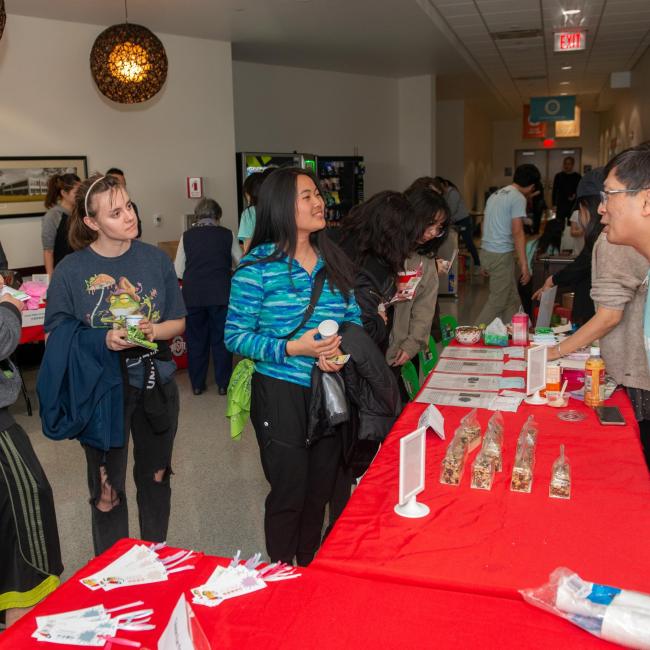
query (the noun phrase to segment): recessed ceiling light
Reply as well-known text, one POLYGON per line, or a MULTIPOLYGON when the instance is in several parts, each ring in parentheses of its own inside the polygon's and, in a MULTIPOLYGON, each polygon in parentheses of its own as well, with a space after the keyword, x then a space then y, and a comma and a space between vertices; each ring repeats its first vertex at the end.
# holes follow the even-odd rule
POLYGON ((568 85, 571 83, 568 81, 564 81, 560 82, 560 85, 568 85))
POLYGON ((560 94, 561 96, 565 96, 569 94, 566 92, 561 92, 560 94))
POLYGON ((568 65, 566 66, 562 66, 562 68, 561 69, 566 71, 567 70, 571 70, 572 68, 572 66, 568 65))
POLYGON ((562 10, 563 15, 568 16, 576 15, 581 13, 581 9, 568 9, 566 10, 562 10))

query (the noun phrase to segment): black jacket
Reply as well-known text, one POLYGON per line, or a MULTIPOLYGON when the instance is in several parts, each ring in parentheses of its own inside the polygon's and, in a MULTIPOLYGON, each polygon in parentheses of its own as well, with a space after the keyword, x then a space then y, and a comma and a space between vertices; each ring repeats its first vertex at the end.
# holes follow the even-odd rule
POLYGON ((564 286, 571 287, 575 293, 572 314, 572 321, 580 326, 584 325, 587 321, 595 315, 594 304, 590 296, 591 284, 591 273, 592 251, 585 247, 575 259, 564 268, 553 275, 553 283, 558 286, 564 286))
MULTIPOLYGON (((401 410, 401 403, 398 385, 394 374, 387 364, 383 354, 362 327, 351 323, 344 323, 339 330, 342 338, 341 350, 352 356, 341 371, 350 412, 349 421, 339 425, 343 438, 344 456, 348 456, 357 440, 381 442, 386 438, 401 410)), ((312 387, 307 438, 308 446, 320 438, 337 432, 337 427, 332 427, 326 420, 323 404, 323 389, 321 379, 322 372, 315 365, 312 374, 312 387)))

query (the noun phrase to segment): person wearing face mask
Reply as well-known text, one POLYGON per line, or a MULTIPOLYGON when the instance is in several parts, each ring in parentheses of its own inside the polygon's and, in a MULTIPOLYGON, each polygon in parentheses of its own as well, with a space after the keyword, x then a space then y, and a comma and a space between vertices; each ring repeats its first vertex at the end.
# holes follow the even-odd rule
POLYGON ((572 312, 572 321, 581 326, 594 316, 594 305, 590 295, 592 274, 592 253, 595 244, 603 228, 599 212, 600 198, 599 192, 603 182, 603 168, 598 168, 585 173, 581 180, 576 191, 581 223, 585 234, 585 243, 583 249, 573 262, 554 274, 548 277, 542 287, 533 294, 533 300, 539 300, 543 293, 554 286, 571 287, 575 293, 572 312))
POLYGON ((50 277, 56 265, 67 255, 72 252, 68 239, 69 219, 73 209, 76 191, 81 179, 75 173, 66 173, 64 174, 54 174, 49 178, 46 197, 45 206, 48 210, 43 218, 41 232, 44 262, 46 272, 50 277))
POLYGON ((397 302, 394 307, 393 326, 390 335, 386 359, 390 366, 399 367, 427 348, 436 305, 439 281, 435 254, 447 235, 450 221, 449 210, 442 196, 428 189, 415 189, 406 191, 406 196, 412 208, 412 215, 418 232, 413 246, 414 250, 406 261, 404 269, 414 271, 421 270, 422 276, 412 299, 397 302))

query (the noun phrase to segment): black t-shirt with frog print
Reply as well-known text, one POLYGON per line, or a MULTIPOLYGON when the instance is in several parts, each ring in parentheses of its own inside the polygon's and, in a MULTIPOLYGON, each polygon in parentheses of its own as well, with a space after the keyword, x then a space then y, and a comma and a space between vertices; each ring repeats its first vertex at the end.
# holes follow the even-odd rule
MULTIPOLYGON (((90 246, 65 257, 55 269, 47 294, 47 302, 45 318, 45 332, 52 332, 61 320, 67 317, 73 317, 94 328, 105 328, 120 327, 128 315, 142 315, 155 323, 181 318, 187 314, 172 261, 161 249, 134 239, 128 251, 117 257, 104 257, 95 252, 90 246)), ((141 388, 143 381, 143 366, 139 359, 129 360, 129 384, 141 388)), ((172 377, 176 367, 173 361, 155 361, 162 383, 168 382, 172 377)))

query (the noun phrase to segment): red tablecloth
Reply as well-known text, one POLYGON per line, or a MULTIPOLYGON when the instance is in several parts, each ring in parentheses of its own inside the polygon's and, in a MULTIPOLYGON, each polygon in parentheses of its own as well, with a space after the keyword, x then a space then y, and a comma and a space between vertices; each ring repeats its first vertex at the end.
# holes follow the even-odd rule
POLYGON ((34 343, 46 340, 45 339, 45 334, 44 330, 43 325, 36 325, 28 327, 22 327, 21 334, 19 344, 34 343))
MULTIPOLYGON (((518 589, 545 583, 551 570, 565 565, 590 580, 650 592, 650 563, 645 541, 650 539, 650 479, 642 455, 637 427, 627 395, 620 390, 607 402, 620 408, 628 425, 601 427, 592 411, 572 398, 569 405, 586 413, 584 422, 568 423, 558 420, 556 408, 522 405, 516 414, 505 413, 504 470, 497 475, 491 492, 470 489, 469 463, 459 487, 439 484, 440 465, 447 444, 429 431, 426 438, 426 487, 418 499, 430 507, 431 513, 427 518, 411 520, 397 516, 393 510, 398 497, 399 439, 416 428, 419 416, 427 405, 415 403, 408 405, 319 553, 313 566, 348 574, 440 588, 519 598, 518 589), (517 437, 524 420, 533 412, 540 426, 537 447, 534 483, 531 494, 510 492, 509 484, 517 437), (548 488, 552 463, 559 454, 559 445, 564 442, 572 471, 572 495, 569 501, 548 498, 548 488)), ((467 408, 441 407, 449 441, 467 408)), ((480 423, 484 429, 492 412, 479 410, 480 423)))
MULTIPOLYGON (((561 645, 574 649, 615 647, 594 637, 565 621, 523 603, 512 600, 381 582, 337 574, 309 567, 297 579, 271 584, 264 590, 227 601, 215 608, 192 606, 213 648, 240 648, 298 650, 317 648, 468 648, 497 649, 520 648, 542 649, 561 645)), ((149 632, 120 632, 118 636, 138 641, 153 650, 182 591, 191 602, 189 589, 204 582, 217 564, 227 565, 228 560, 205 556, 195 561, 196 569, 171 576, 168 582, 139 587, 128 587, 108 592, 92 592, 79 584, 78 579, 94 572, 128 549, 134 540, 123 540, 76 574, 33 611, 0 636, 0 648, 54 650, 72 647, 56 644, 45 644, 31 638, 37 616, 58 613, 101 603, 110 608, 138 600, 155 609, 153 621, 157 629, 149 632)))

